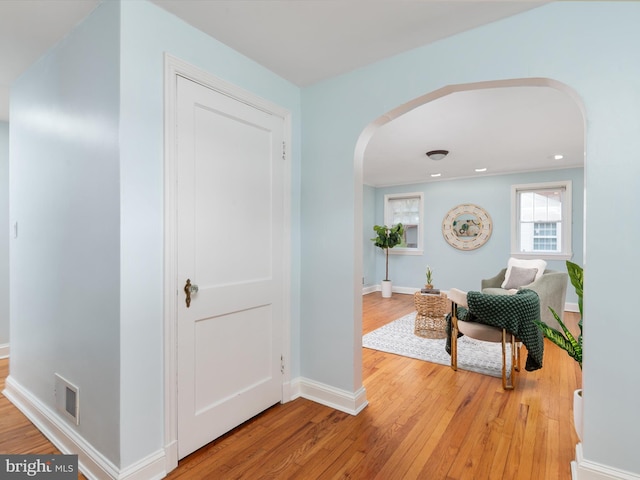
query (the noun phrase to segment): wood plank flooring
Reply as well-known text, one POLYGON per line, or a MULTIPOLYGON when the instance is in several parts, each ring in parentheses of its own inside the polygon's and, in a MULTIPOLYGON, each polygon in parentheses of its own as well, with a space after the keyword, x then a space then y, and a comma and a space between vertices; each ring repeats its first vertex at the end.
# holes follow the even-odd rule
MULTIPOLYGON (((230 479, 404 479, 452 480, 457 479, 569 480, 577 440, 572 423, 572 393, 581 383, 581 369, 562 351, 547 343, 545 347, 544 368, 535 372, 522 371, 515 391, 507 392, 502 389, 500 379, 463 371, 455 372, 448 367, 368 349, 363 350, 363 376, 369 404, 357 417, 303 399, 273 407, 185 458, 167 478, 171 480, 230 479)), ((0 397, 0 453, 53 453, 58 452, 5 397, 0 397)), ((413 296, 396 294, 390 299, 383 299, 378 292, 363 297, 363 332, 368 332, 413 310, 413 296)), ((8 371, 8 360, 0 360, 0 390, 8 371)), ((565 320, 575 329, 578 315, 565 313, 565 320)))

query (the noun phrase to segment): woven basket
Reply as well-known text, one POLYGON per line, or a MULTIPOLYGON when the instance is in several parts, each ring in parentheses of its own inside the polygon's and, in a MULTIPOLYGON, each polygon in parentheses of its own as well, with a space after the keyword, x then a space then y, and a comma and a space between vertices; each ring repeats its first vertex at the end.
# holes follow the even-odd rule
POLYGON ((414 333, 418 336, 426 338, 446 338, 446 315, 449 311, 450 305, 446 294, 442 293, 439 296, 435 295, 425 295, 418 291, 414 295, 414 304, 417 311, 415 322, 415 326, 414 333))

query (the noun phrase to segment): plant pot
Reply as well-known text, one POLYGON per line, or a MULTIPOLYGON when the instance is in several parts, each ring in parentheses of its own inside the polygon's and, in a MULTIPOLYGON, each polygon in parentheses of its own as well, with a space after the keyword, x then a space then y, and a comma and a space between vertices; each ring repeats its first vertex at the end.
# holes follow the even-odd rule
POLYGON ((384 280, 381 282, 382 296, 384 298, 390 298, 392 295, 392 282, 389 280, 384 280))
POLYGON ((425 289, 429 289, 427 290, 433 289, 433 284, 429 283, 425 284, 425 289))
POLYGON ((583 402, 582 389, 578 389, 574 391, 573 413, 574 417, 574 426, 575 430, 580 442, 582 442, 583 428, 583 402))

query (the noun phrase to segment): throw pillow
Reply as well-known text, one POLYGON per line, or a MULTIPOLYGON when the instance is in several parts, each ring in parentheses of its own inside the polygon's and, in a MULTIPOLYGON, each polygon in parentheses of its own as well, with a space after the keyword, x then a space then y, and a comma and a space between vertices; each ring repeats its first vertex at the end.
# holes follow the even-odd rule
POLYGON ((501 286, 504 289, 508 283, 513 267, 525 268, 529 269, 533 268, 537 269, 537 272, 534 281, 539 279, 543 274, 547 264, 546 260, 538 259, 534 259, 530 260, 526 259, 519 259, 511 257, 508 261, 507 270, 505 275, 505 279, 501 286))
POLYGON ((536 268, 523 268, 514 266, 511 270, 508 280, 503 288, 508 289, 517 289, 525 285, 527 285, 533 282, 535 278, 538 271, 536 268))

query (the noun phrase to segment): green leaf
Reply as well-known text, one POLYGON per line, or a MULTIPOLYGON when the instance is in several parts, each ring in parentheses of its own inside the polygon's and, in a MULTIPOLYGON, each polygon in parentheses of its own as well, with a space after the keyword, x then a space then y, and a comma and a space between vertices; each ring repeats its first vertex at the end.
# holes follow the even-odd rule
POLYGON ((534 322, 540 329, 545 337, 559 347, 565 350, 569 356, 575 359, 579 364, 580 368, 582 368, 582 339, 581 335, 577 341, 553 309, 549 307, 554 317, 563 330, 564 334, 550 327, 545 323, 539 320, 535 320, 534 322))
POLYGON ((579 312, 582 318, 583 310, 583 291, 584 273, 583 268, 576 264, 567 260, 566 263, 567 269, 571 283, 573 286, 578 297, 579 312))

